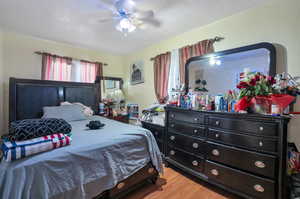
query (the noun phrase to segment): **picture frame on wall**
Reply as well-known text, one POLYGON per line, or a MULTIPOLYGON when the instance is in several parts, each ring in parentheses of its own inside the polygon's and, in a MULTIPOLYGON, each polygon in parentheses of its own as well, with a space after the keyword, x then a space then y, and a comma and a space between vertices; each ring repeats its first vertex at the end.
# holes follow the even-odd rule
POLYGON ((130 79, 131 85, 134 85, 144 83, 144 62, 142 61, 136 61, 138 62, 134 62, 130 67, 130 79))

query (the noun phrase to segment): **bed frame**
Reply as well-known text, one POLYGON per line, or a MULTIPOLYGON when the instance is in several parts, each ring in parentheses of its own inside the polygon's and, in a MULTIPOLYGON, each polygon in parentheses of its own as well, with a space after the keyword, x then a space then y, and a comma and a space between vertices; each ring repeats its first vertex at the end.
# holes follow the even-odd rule
MULTIPOLYGON (((10 78, 9 87, 9 120, 10 122, 18 120, 27 119, 40 118, 42 115, 42 108, 45 106, 57 106, 62 102, 66 101, 73 102, 80 102, 92 108, 96 114, 98 111, 98 104, 101 98, 101 88, 100 83, 84 83, 70 82, 54 81, 38 80, 24 79, 10 78)), ((112 189, 99 193, 99 195, 94 198, 101 199, 111 198, 116 199, 123 197, 130 192, 136 189, 147 182, 155 183, 158 177, 158 173, 151 163, 150 163, 131 176, 120 182, 112 189)))

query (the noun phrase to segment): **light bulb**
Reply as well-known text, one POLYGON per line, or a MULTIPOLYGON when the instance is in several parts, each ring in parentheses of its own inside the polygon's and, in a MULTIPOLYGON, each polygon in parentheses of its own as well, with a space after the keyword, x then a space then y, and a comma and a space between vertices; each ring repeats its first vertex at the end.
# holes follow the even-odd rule
POLYGON ((122 29, 129 29, 129 28, 131 25, 130 21, 128 20, 130 19, 124 18, 120 21, 120 25, 122 29))

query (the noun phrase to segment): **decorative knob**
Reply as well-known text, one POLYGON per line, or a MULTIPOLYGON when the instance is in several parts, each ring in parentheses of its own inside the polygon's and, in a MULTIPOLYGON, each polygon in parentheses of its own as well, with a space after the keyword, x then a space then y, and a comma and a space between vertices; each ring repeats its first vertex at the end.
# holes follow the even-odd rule
POLYGON ((173 128, 174 126, 174 124, 169 125, 173 128))
POLYGON ((265 129, 261 126, 260 128, 259 126, 259 130, 262 131, 265 129))
POLYGON ((118 189, 122 189, 125 185, 125 184, 126 183, 122 182, 118 184, 117 187, 118 189))
POLYGON ((259 143, 260 148, 261 147, 263 146, 263 142, 261 140, 259 143))
POLYGON ((148 171, 148 173, 153 173, 154 172, 154 168, 149 168, 148 171))
POLYGON ((216 121, 215 124, 218 125, 221 123, 218 121, 216 121))
POLYGON ((194 133, 198 133, 198 130, 196 129, 194 129, 194 133))
POLYGON ((219 174, 218 170, 216 169, 212 169, 211 172, 212 175, 218 176, 219 174))
POLYGON ((261 161, 257 161, 254 163, 256 167, 261 168, 265 168, 266 166, 264 162, 261 161))
POLYGON ((170 155, 175 155, 175 151, 171 150, 170 153, 170 155))
POLYGON ((170 136, 171 141, 172 140, 175 140, 175 136, 170 136))
POLYGON ((198 166, 198 162, 195 160, 193 161, 192 162, 193 166, 198 166))
POLYGON ((198 121, 198 118, 194 118, 194 121, 198 121))
POLYGON ((219 156, 220 154, 220 153, 217 149, 213 149, 212 152, 213 155, 215 156, 219 156))
POLYGON ((154 133, 157 137, 159 133, 156 131, 154 133))
POLYGON ((175 117, 174 114, 171 114, 171 117, 174 118, 175 117))
POLYGON ((193 148, 196 148, 196 150, 199 146, 199 144, 197 143, 193 143, 192 147, 193 145, 193 148))
POLYGON ((264 192, 264 189, 261 185, 257 184, 255 185, 254 186, 254 190, 258 192, 264 192))
POLYGON ((214 137, 219 138, 219 134, 218 133, 214 135, 216 136, 214 137))

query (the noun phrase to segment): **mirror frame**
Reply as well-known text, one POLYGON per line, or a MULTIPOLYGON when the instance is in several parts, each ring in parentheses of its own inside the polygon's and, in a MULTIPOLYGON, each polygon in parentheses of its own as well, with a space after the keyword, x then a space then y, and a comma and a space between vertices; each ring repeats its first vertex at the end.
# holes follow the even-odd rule
POLYGON ((216 52, 208 54, 202 56, 198 56, 192 57, 189 59, 187 61, 185 65, 185 79, 186 93, 190 92, 189 91, 189 71, 188 67, 191 62, 207 59, 208 59, 213 56, 222 56, 246 51, 264 48, 268 50, 270 53, 269 75, 271 76, 275 76, 276 74, 276 49, 274 45, 270 43, 266 42, 261 42, 263 43, 259 43, 251 45, 245 46, 227 50, 221 51, 216 52))

